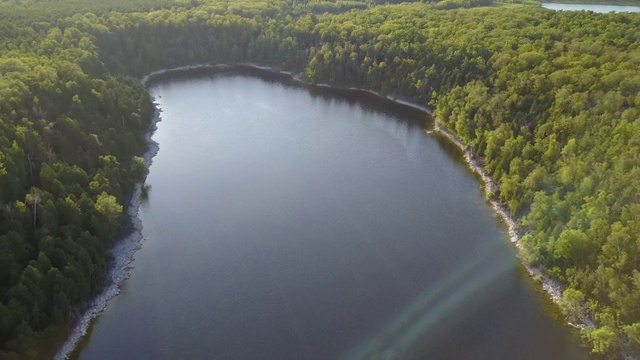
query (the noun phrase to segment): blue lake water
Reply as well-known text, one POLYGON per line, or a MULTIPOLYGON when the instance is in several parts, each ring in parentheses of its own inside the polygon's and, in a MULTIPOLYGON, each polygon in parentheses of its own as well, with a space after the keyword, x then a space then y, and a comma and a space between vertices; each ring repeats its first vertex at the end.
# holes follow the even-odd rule
POLYGON ((607 5, 593 4, 581 4, 559 3, 541 3, 542 7, 553 10, 580 11, 580 10, 591 11, 599 13, 620 12, 640 12, 640 6, 607 5))

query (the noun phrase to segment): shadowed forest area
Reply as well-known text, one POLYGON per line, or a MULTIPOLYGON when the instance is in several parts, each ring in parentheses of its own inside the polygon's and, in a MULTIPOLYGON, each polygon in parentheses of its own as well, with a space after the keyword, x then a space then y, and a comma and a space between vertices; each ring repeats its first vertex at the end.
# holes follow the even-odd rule
POLYGON ((187 1, 114 0, 101 2, 82 0, 36 1, 0 1, 0 358, 40 358, 56 351, 43 344, 63 335, 99 287, 109 263, 109 248, 128 226, 123 207, 136 182, 143 181, 147 171, 141 157, 153 107, 146 89, 138 79, 154 70, 204 63, 255 63, 293 72, 308 82, 359 87, 406 98, 435 109, 439 123, 468 145, 500 187, 492 196, 504 203, 520 221, 524 261, 540 267, 568 287, 559 305, 572 323, 588 312, 596 322, 582 333, 594 352, 609 356, 640 347, 640 14, 624 13, 556 12, 536 7, 496 7, 486 0, 445 0, 433 3, 380 4, 376 1, 219 0, 187 1))

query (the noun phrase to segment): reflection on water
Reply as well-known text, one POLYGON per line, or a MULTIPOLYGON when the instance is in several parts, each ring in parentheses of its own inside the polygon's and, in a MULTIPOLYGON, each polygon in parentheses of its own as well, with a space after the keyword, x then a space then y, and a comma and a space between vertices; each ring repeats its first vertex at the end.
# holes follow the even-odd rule
POLYGON ((78 355, 82 359, 358 359, 582 359, 587 356, 574 334, 547 314, 537 294, 519 272, 514 250, 507 242, 505 232, 486 203, 476 178, 463 166, 459 150, 426 130, 431 120, 421 111, 377 98, 368 93, 305 87, 274 75, 211 74, 201 77, 182 76, 153 84, 150 90, 164 112, 154 139, 161 145, 146 182, 153 188, 140 211, 145 239, 125 288, 93 326, 91 336, 78 355))
POLYGON ((430 285, 405 308, 377 335, 347 354, 346 359, 404 359, 424 348, 429 342, 433 328, 453 317, 472 299, 476 298, 491 284, 513 268, 513 262, 507 258, 496 259, 492 256, 494 249, 488 247, 471 262, 466 263, 457 270, 430 285))

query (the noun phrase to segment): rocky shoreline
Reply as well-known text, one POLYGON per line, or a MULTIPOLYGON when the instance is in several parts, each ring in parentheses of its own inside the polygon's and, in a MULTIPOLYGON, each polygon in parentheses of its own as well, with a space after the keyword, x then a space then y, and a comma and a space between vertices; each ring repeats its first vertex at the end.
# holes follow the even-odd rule
MULTIPOLYGON (((522 246, 521 241, 522 235, 518 228, 517 220, 511 215, 507 205, 501 203, 490 197, 490 194, 494 194, 498 187, 494 180, 485 171, 480 162, 471 151, 470 148, 454 135, 440 125, 437 117, 434 122, 434 130, 446 137, 463 151, 465 160, 471 170, 478 174, 481 178, 484 184, 484 191, 487 196, 489 202, 497 215, 507 226, 510 241, 522 252, 522 246)), ((557 303, 561 300, 564 288, 561 284, 545 275, 541 269, 522 263, 534 278, 539 280, 543 288, 550 296, 552 300, 557 303)), ((582 328, 582 326, 578 326, 570 323, 570 325, 582 328)))
MULTIPOLYGON (((55 360, 65 360, 74 352, 79 341, 86 335, 91 323, 101 312, 105 310, 110 300, 117 296, 120 292, 120 287, 123 281, 129 277, 135 252, 140 249, 143 238, 142 233, 142 224, 138 214, 144 182, 137 183, 126 207, 126 213, 129 218, 132 230, 129 234, 116 241, 110 252, 112 256, 112 262, 106 276, 105 285, 99 294, 90 301, 88 306, 75 322, 68 339, 54 357, 55 360)), ((157 127, 157 123, 161 120, 159 110, 157 106, 145 135, 145 139, 148 149, 143 155, 145 165, 148 169, 159 149, 159 145, 151 138, 157 127)), ((142 83, 147 83, 144 77, 142 83)))

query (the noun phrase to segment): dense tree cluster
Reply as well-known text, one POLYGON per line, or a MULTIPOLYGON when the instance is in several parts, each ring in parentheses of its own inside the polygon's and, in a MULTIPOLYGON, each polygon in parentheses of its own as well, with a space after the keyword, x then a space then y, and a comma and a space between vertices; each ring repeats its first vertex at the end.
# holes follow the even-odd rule
POLYGON ((152 112, 146 89, 134 78, 158 69, 203 63, 253 62, 290 70, 309 81, 366 88, 432 105, 441 124, 467 144, 500 186, 494 195, 521 219, 525 260, 540 266, 568 287, 561 305, 571 319, 587 310, 596 316, 597 326, 585 333, 595 352, 611 353, 622 347, 640 347, 640 36, 640 14, 596 14, 588 12, 555 12, 533 7, 477 7, 491 4, 485 0, 445 0, 434 3, 410 3, 379 5, 379 1, 275 0, 160 2, 108 2, 93 9, 86 0, 74 0, 67 3, 83 6, 81 13, 70 15, 71 4, 49 14, 44 3, 16 5, 0 3, 7 11, 0 18, 0 271, 0 356, 26 353, 48 329, 60 329, 96 289, 108 263, 107 250, 123 225, 122 207, 134 184, 146 175, 139 155, 144 149, 143 135, 152 112))
POLYGON ((513 213, 524 215, 522 223, 526 233, 523 239, 526 260, 548 269, 550 275, 568 285, 572 291, 565 296, 584 299, 581 305, 594 314, 599 327, 587 334, 597 352, 604 352, 627 341, 639 347, 640 313, 640 158, 640 81, 639 16, 618 14, 605 16, 583 13, 556 13, 552 15, 536 14, 529 26, 510 30, 516 36, 518 43, 492 49, 486 64, 491 71, 486 75, 438 96, 437 114, 446 126, 464 140, 484 162, 485 167, 500 184, 497 197, 509 205, 513 213))
MULTIPOLYGON (((146 170, 139 156, 144 150, 143 135, 152 112, 152 107, 146 90, 137 79, 121 75, 111 75, 105 71, 91 36, 52 17, 61 27, 38 23, 23 28, 14 22, 2 22, 0 27, 7 31, 0 34, 0 323, 0 359, 19 353, 23 357, 41 357, 38 339, 64 327, 97 288, 108 262, 107 249, 124 224, 123 204, 132 191, 134 183, 144 178, 146 170)), ((22 13, 7 11, 2 14, 9 19, 18 19, 22 13)))

